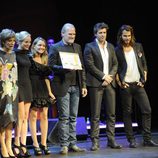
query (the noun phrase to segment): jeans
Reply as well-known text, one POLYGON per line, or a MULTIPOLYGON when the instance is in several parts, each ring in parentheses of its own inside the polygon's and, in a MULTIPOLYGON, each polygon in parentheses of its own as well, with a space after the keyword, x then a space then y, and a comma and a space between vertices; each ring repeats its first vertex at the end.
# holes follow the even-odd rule
POLYGON ((78 114, 79 98, 79 87, 77 86, 70 86, 66 95, 62 97, 57 97, 57 103, 59 115, 59 135, 60 145, 63 146, 67 146, 67 147, 75 145, 77 140, 76 137, 76 119, 78 114))
POLYGON ((135 139, 134 136, 132 125, 132 120, 131 116, 132 112, 132 100, 133 98, 139 107, 141 112, 142 120, 143 137, 144 141, 152 140, 151 139, 151 109, 148 97, 144 88, 140 87, 135 84, 129 84, 129 87, 124 89, 121 89, 121 102, 123 110, 123 117, 125 128, 125 130, 128 141, 135 139))

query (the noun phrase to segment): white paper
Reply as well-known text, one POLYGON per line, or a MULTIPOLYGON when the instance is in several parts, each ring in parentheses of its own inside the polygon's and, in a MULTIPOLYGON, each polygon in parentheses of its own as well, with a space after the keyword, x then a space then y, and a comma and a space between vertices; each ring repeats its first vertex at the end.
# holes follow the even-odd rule
POLYGON ((63 68, 67 69, 78 70, 82 70, 82 67, 80 59, 78 53, 64 52, 59 52, 59 53, 61 60, 63 68))

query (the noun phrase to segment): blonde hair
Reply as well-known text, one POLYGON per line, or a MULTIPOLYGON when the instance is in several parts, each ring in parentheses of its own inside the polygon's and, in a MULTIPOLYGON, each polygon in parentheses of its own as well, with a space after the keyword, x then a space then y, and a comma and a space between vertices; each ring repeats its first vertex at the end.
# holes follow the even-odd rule
POLYGON ((19 43, 23 41, 27 36, 31 36, 31 34, 26 31, 22 31, 18 33, 16 33, 16 41, 19 43))
POLYGON ((48 55, 47 48, 47 44, 45 39, 41 37, 38 37, 35 39, 34 40, 31 47, 31 52, 33 57, 37 56, 38 53, 36 52, 34 48, 36 44, 40 41, 43 41, 45 44, 46 48, 44 52, 44 53, 41 54, 41 56, 42 64, 47 65, 48 63, 48 55))

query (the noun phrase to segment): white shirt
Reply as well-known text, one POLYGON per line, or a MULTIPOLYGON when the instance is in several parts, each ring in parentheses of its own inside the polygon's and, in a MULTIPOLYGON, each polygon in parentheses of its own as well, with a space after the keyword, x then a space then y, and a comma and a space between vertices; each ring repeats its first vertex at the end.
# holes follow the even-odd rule
POLYGON ((101 47, 97 39, 96 40, 96 41, 99 47, 100 53, 101 51, 101 55, 103 62, 103 71, 105 75, 108 75, 109 73, 109 54, 107 48, 107 40, 105 43, 103 48, 101 47))
POLYGON ((138 82, 140 78, 140 74, 138 68, 136 60, 136 58, 133 48, 132 50, 128 52, 124 52, 126 61, 127 63, 127 69, 125 77, 125 82, 138 82))

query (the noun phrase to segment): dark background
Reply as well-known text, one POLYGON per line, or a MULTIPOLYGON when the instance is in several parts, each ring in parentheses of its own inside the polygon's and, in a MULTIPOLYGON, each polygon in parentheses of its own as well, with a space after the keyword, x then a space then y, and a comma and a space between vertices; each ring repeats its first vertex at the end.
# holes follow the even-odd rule
MULTIPOLYGON (((56 43, 61 39, 60 32, 61 28, 63 24, 69 22, 74 24, 76 28, 77 32, 76 42, 80 44, 84 48, 85 43, 90 42, 93 37, 93 27, 95 23, 100 22, 104 22, 108 24, 110 28, 108 34, 108 41, 116 45, 116 39, 118 28, 123 24, 129 24, 133 26, 135 31, 135 34, 137 42, 142 42, 146 56, 149 71, 148 74, 148 81, 146 85, 146 89, 151 103, 152 111, 152 122, 153 128, 158 129, 157 121, 158 119, 157 90, 158 86, 158 75, 157 71, 158 63, 157 58, 158 54, 157 47, 157 32, 157 27, 156 23, 157 17, 157 10, 156 6, 152 1, 142 2, 138 4, 138 1, 121 1, 113 0, 109 1, 105 0, 91 1, 87 0, 83 1, 45 0, 41 0, 37 1, 35 0, 29 1, 18 0, 10 1, 6 1, 2 0, 0 6, 0 31, 4 28, 10 28, 17 32, 24 30, 29 31, 32 35, 32 40, 38 36, 42 36, 46 39, 53 37, 56 43)), ((80 116, 89 116, 89 106, 88 97, 85 98, 81 100, 80 104, 79 113, 80 116)), ((117 120, 121 120, 121 109, 118 103, 117 106, 117 120)))

